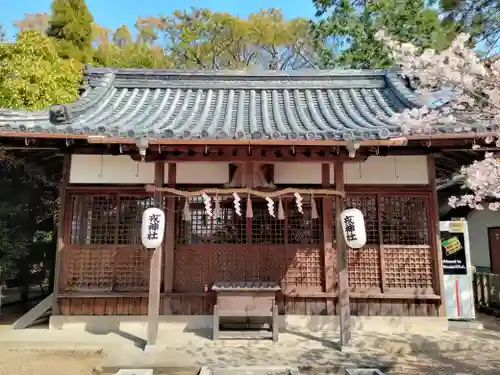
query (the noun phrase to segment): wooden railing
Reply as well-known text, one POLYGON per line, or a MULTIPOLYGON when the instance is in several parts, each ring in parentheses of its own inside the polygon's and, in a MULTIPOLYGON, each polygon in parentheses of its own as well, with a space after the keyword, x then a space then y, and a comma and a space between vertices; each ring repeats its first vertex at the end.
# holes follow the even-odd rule
POLYGON ((498 311, 494 312, 500 312, 500 274, 484 273, 475 273, 473 281, 474 298, 476 307, 480 310, 485 310, 485 312, 490 312, 487 310, 493 309, 498 311))

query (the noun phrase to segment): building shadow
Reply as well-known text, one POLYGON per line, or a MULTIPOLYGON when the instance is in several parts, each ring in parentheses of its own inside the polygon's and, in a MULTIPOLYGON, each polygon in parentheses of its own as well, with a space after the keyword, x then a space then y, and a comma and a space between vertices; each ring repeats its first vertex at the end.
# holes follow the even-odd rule
POLYGON ((294 336, 306 339, 311 341, 315 341, 320 343, 326 348, 332 349, 339 352, 341 351, 341 348, 340 343, 324 337, 319 337, 311 333, 305 332, 295 331, 297 330, 283 329, 285 330, 280 330, 280 333, 287 333, 294 336))
POLYGON ((103 335, 114 334, 125 339, 130 342, 136 347, 142 350, 144 350, 147 343, 145 339, 125 331, 121 330, 117 324, 110 324, 110 326, 105 329, 95 327, 90 324, 86 324, 85 331, 91 334, 96 335, 103 335))

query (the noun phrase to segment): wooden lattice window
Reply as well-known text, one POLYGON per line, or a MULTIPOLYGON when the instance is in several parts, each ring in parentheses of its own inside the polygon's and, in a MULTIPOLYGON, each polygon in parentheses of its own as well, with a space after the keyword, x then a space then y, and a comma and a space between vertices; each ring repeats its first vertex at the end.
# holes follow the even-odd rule
POLYGON ((381 278, 385 277, 385 287, 392 289, 432 289, 432 265, 431 248, 429 244, 429 225, 428 214, 430 197, 428 195, 387 193, 377 194, 356 193, 348 193, 345 204, 346 208, 358 208, 363 212, 367 235, 367 242, 362 250, 348 249, 349 271, 349 287, 356 289, 375 289, 380 288, 381 278), (385 274, 381 275, 381 261, 385 262, 385 274), (381 250, 385 256, 382 261, 381 250))
POLYGON ((154 206, 154 202, 153 197, 141 195, 127 195, 111 194, 103 195, 73 194, 70 199, 71 205, 71 230, 70 243, 74 245, 136 245, 141 243, 140 234, 142 215, 145 209, 154 206))
POLYGON ((391 195, 387 194, 371 195, 354 193, 350 193, 346 199, 345 208, 356 208, 361 210, 364 216, 367 235, 367 245, 389 244, 408 245, 429 245, 428 204, 428 197, 417 195, 391 195), (383 238, 379 238, 380 228, 383 238))
POLYGON ((384 244, 411 245, 429 245, 428 204, 428 198, 425 196, 408 196, 382 195, 380 198, 380 208, 382 219, 382 239, 384 244))
POLYGON ((141 194, 136 195, 117 193, 100 194, 74 193, 70 195, 69 208, 69 217, 71 228, 69 235, 69 243, 62 253, 63 258, 61 263, 64 268, 60 281, 60 292, 89 291, 148 291, 149 271, 151 252, 144 248, 141 243, 140 234, 142 215, 145 209, 154 206, 153 196, 141 194))
POLYGON ((322 207, 320 199, 315 199, 315 204, 318 218, 313 218, 311 200, 306 197, 302 203, 303 209, 303 213, 299 212, 296 207, 295 200, 290 198, 286 200, 285 206, 287 231, 287 244, 320 244, 322 240, 322 207))
MULTIPOLYGON (((286 244, 285 220, 278 220, 277 215, 278 203, 275 201, 275 217, 270 216, 266 201, 262 199, 252 198, 252 203, 253 217, 251 220, 251 242, 254 244, 286 244)), ((284 203, 284 209, 286 213, 286 203, 284 203)))
POLYGON ((430 253, 430 247, 396 246, 384 249, 385 255, 386 271, 385 275, 387 288, 404 289, 409 288, 428 289, 432 289, 432 257, 430 253))
POLYGON ((428 213, 430 196, 408 195, 382 195, 380 199, 380 207, 382 219, 382 233, 385 258, 385 279, 387 288, 432 290, 432 261, 429 231, 428 213))
POLYGON ((62 255, 62 265, 65 269, 61 276, 60 287, 60 292, 91 291, 104 291, 108 292, 117 291, 147 291, 149 283, 149 271, 152 252, 140 246, 122 246, 116 245, 98 246, 87 245, 83 246, 66 248, 62 255))
MULTIPOLYGON (((246 243, 246 224, 245 211, 246 203, 243 199, 241 202, 241 216, 237 215, 231 199, 224 197, 212 197, 219 200, 220 212, 218 216, 207 216, 205 206, 201 197, 197 196, 188 198, 189 210, 189 217, 186 217, 184 210, 185 200, 180 198, 177 202, 176 229, 176 244, 241 244, 246 243)), ((211 204, 214 211, 215 209, 215 204, 211 204)))
POLYGON ((215 199, 219 199, 220 212, 218 216, 207 216, 205 206, 201 197, 189 197, 188 201, 189 207, 189 220, 186 220, 186 214, 184 210, 185 200, 178 200, 176 212, 176 244, 243 244, 247 243, 256 244, 319 244, 321 240, 321 231, 322 225, 320 200, 316 200, 316 208, 319 218, 313 219, 311 213, 311 201, 306 199, 303 202, 303 214, 298 212, 293 198, 283 198, 283 206, 286 220, 278 220, 278 201, 275 201, 275 218, 269 214, 267 203, 264 199, 252 197, 252 218, 246 218, 247 199, 240 200, 241 215, 236 214, 232 197, 213 197, 212 204, 212 212, 215 212, 215 199))

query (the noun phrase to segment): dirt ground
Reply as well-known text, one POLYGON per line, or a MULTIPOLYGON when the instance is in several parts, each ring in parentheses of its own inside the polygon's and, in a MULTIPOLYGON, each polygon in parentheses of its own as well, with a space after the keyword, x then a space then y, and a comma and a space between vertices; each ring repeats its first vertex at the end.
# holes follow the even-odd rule
MULTIPOLYGON (((83 351, 65 351, 43 350, 13 349, 4 343, 0 343, 0 375, 77 375, 82 374, 89 375, 96 374, 95 368, 99 368, 105 355, 101 352, 83 351)), ((394 360, 398 363, 385 373, 388 375, 474 375, 500 375, 500 356, 498 352, 478 351, 474 352, 458 351, 438 354, 434 353, 428 353, 416 355, 395 355, 394 360)), ((485 332, 500 331, 500 319, 482 315, 478 316, 485 326, 485 332)), ((323 375, 327 372, 331 375, 331 371, 311 370, 310 375, 323 375)))
POLYGON ((0 347, 0 375, 78 375, 80 374, 91 375, 94 368, 102 358, 102 354, 98 352, 70 352, 48 351, 37 351, 15 350, 0 347))
POLYGON ((437 357, 431 357, 424 355, 413 357, 400 358, 400 363, 386 373, 388 375, 454 375, 496 375, 500 374, 500 356, 496 353, 479 353, 458 352, 454 353, 447 353, 437 357))
MULTIPOLYGON (((5 348, 0 348, 0 375, 76 375, 83 374, 90 375, 94 373, 94 369, 98 365, 104 354, 97 352, 75 352, 16 350, 5 348)), ((431 358, 424 356, 400 358, 400 364, 391 369, 387 374, 396 375, 417 375, 421 374, 436 375, 489 375, 500 374, 500 356, 496 353, 478 353, 456 352, 437 358, 431 358)))

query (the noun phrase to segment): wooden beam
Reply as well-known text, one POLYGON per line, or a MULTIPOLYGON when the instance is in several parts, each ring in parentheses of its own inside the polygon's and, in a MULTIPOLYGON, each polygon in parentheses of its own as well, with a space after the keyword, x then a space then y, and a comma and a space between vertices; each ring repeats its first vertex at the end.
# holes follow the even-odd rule
POLYGON ((59 217, 57 231, 57 240, 54 270, 54 286, 52 308, 52 315, 60 315, 60 309, 57 297, 60 290, 60 282, 62 269, 61 258, 61 254, 64 248, 66 238, 70 237, 65 228, 70 220, 67 216, 68 207, 67 196, 67 187, 69 182, 71 163, 71 154, 64 154, 62 176, 59 191, 59 217))
MULTIPOLYGON (((320 146, 345 146, 353 141, 328 139, 318 140, 309 140, 301 139, 297 140, 283 139, 234 139, 230 138, 226 139, 209 139, 195 138, 189 139, 167 138, 149 138, 150 145, 175 145, 180 143, 196 145, 242 145, 246 146, 251 145, 281 145, 290 146, 307 145, 311 146, 315 145, 320 146)), ((136 144, 136 139, 132 137, 128 138, 116 137, 112 137, 101 135, 69 133, 31 132, 15 132, 2 132, 1 137, 6 138, 48 139, 57 139, 66 141, 77 140, 85 140, 89 143, 94 144, 136 144)), ((358 143, 362 146, 406 146, 408 137, 396 137, 391 139, 381 140, 360 140, 358 143)), ((497 135, 495 131, 485 133, 467 133, 469 138, 497 135)), ((433 138, 433 136, 425 135, 427 136, 414 138, 419 140, 433 138)), ((453 138, 453 134, 447 134, 440 138, 453 138)), ((467 135, 463 137, 467 139, 467 135)))
POLYGON ((383 241, 383 225, 382 212, 380 198, 380 194, 376 195, 377 216, 378 226, 379 248, 379 261, 380 283, 380 287, 382 294, 387 290, 386 283, 386 266, 385 253, 383 241))
MULTIPOLYGON (((193 154, 189 154, 185 152, 177 154, 163 153, 155 156, 161 159, 178 162, 231 162, 235 163, 254 162, 264 162, 268 163, 279 162, 292 162, 315 163, 327 161, 333 162, 338 160, 342 160, 346 162, 358 162, 363 161, 368 157, 361 154, 354 158, 350 158, 346 155, 338 155, 330 153, 313 152, 309 156, 302 153, 296 153, 295 155, 285 154, 277 155, 273 152, 267 152, 265 155, 254 153, 250 155, 239 152, 234 156, 230 149, 228 152, 220 153, 211 153, 205 154, 199 153, 193 154)), ((134 158, 139 158, 138 154, 130 154, 134 158)), ((155 158, 152 154, 150 158, 155 158)))
MULTIPOLYGON (((246 147, 240 146, 208 146, 204 147, 195 145, 188 146, 184 145, 176 145, 174 146, 152 146, 146 156, 146 161, 151 162, 157 160, 162 160, 180 162, 201 162, 212 161, 239 163, 252 162, 264 162, 268 163, 277 162, 320 162, 342 160, 349 162, 363 161, 371 154, 375 154, 375 150, 364 148, 358 152, 354 158, 350 158, 347 151, 341 147, 329 147, 313 146, 309 147, 301 146, 294 147, 284 146, 250 146, 246 147)), ((123 154, 128 155, 135 160, 141 160, 136 145, 125 145, 121 147, 123 154)), ((101 148, 93 152, 102 154, 103 150, 101 148)), ((81 149, 81 153, 87 153, 89 149, 81 149)), ((108 152, 113 152, 111 148, 108 152)))
MULTIPOLYGON (((340 221, 340 215, 344 209, 344 199, 338 195, 336 198, 336 241, 337 261, 338 283, 338 301, 340 332, 340 346, 341 348, 348 345, 351 337, 350 320, 350 305, 349 296, 348 273, 348 253, 340 221)), ((334 167, 335 183, 336 189, 343 191, 344 189, 344 166, 342 162, 336 162, 334 167)))
MULTIPOLYGON (((252 146, 232 145, 187 145, 183 144, 167 145, 151 145, 146 155, 146 162, 152 162, 159 160, 178 162, 189 161, 224 161, 235 162, 254 161, 277 162, 321 162, 342 160, 347 163, 361 162, 369 156, 425 155, 450 150, 462 150, 464 154, 469 153, 473 143, 469 142, 458 149, 456 143, 449 141, 448 144, 438 145, 435 140, 430 147, 419 141, 405 147, 375 146, 361 146, 354 158, 350 158, 344 146, 335 146, 313 145, 309 146, 273 145, 256 145, 252 146)), ((137 146, 133 144, 112 145, 96 144, 82 145, 70 147, 72 153, 78 154, 113 155, 129 155, 135 159, 140 160, 137 146)))
MULTIPOLYGON (((165 257, 164 264, 164 293, 171 293, 173 288, 174 278, 174 259, 175 237, 175 221, 176 197, 168 197, 166 204, 166 230, 164 246, 165 257)), ((176 163, 168 163, 168 179, 167 186, 173 188, 174 188, 176 183, 176 163)), ((168 315, 172 313, 170 298, 165 298, 164 303, 163 314, 168 315)))
MULTIPOLYGON (((239 168, 242 168, 242 174, 243 172, 242 179, 244 186, 247 188, 253 189, 254 177, 254 162, 248 161, 240 165, 239 168)), ((250 244, 252 243, 253 229, 253 218, 246 218, 246 229, 247 243, 250 244)), ((246 214, 246 206, 245 208, 245 216, 246 214)))
MULTIPOLYGON (((349 296, 351 300, 358 299, 395 300, 405 300, 409 301, 418 300, 440 300, 441 296, 432 294, 421 293, 417 290, 410 289, 404 293, 390 292, 383 293, 370 291, 366 292, 362 290, 357 292, 350 292, 349 296)), ((146 298, 149 292, 70 292, 60 294, 59 298, 80 299, 90 299, 135 298, 146 298)), ((312 292, 309 290, 303 291, 300 289, 298 290, 283 291, 282 294, 288 297, 314 299, 337 298, 336 292, 331 293, 319 292, 312 292)), ((189 292, 184 293, 180 292, 171 292, 169 293, 160 293, 164 298, 171 297, 184 297, 189 298, 204 297, 208 296, 215 297, 215 292, 201 292, 197 293, 189 292)))
POLYGON ((20 329, 24 329, 32 325, 39 319, 49 310, 54 299, 54 294, 52 293, 44 299, 39 303, 28 311, 27 313, 23 315, 11 325, 11 329, 15 330, 20 329))
MULTIPOLYGON (((161 284, 162 268, 162 258, 163 246, 159 246, 154 250, 151 258, 150 267, 149 292, 148 299, 148 313, 147 336, 146 350, 154 348, 157 342, 159 321, 161 284)), ((155 162, 155 187, 163 187, 164 175, 164 162, 155 162)), ((155 191, 154 196, 156 206, 163 208, 163 193, 160 191, 155 191)))
POLYGON ((444 276, 442 264, 442 255, 439 224, 439 205, 437 193, 435 162, 434 155, 428 155, 427 162, 429 184, 431 191, 430 208, 428 212, 430 225, 429 232, 431 244, 431 248, 433 263, 433 283, 434 293, 441 297, 438 313, 439 316, 446 316, 445 305, 444 282, 444 276))
MULTIPOLYGON (((323 237, 324 269, 324 281, 325 279, 324 291, 327 295, 335 293, 335 269, 334 265, 335 261, 334 257, 333 240, 333 232, 334 228, 333 217, 333 197, 322 197, 322 213, 321 217, 323 222, 323 237)), ((331 188, 331 164, 327 163, 322 163, 322 188, 331 188)), ((327 314, 331 315, 335 314, 333 302, 329 300, 327 302, 327 314)))
MULTIPOLYGON (((371 155, 375 156, 414 155, 424 155, 441 151, 443 147, 429 147, 416 143, 411 147, 369 146, 361 147, 356 153, 355 158, 350 158, 345 148, 341 146, 289 146, 285 145, 271 146, 214 145, 210 146, 192 145, 157 145, 149 147, 145 160, 151 162, 159 159, 169 161, 191 161, 204 160, 240 162, 247 161, 288 162, 314 162, 343 160, 347 162, 357 162, 371 155)), ((140 160, 136 144, 112 145, 105 145, 93 144, 84 146, 82 145, 71 147, 71 152, 76 154, 117 155, 131 155, 140 160)), ((472 143, 463 149, 470 150, 472 143)))

